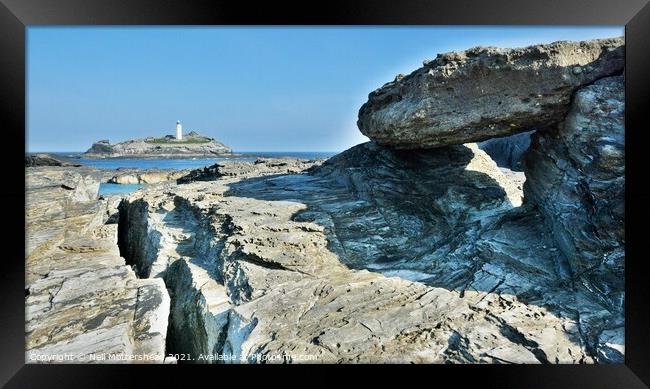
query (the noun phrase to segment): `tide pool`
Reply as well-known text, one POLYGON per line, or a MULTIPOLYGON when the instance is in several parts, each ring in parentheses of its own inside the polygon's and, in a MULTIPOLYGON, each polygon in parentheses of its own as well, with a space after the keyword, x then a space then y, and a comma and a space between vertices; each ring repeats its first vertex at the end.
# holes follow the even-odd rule
POLYGON ((126 194, 130 193, 145 186, 144 184, 122 184, 104 183, 100 183, 99 192, 99 196, 105 196, 126 194))

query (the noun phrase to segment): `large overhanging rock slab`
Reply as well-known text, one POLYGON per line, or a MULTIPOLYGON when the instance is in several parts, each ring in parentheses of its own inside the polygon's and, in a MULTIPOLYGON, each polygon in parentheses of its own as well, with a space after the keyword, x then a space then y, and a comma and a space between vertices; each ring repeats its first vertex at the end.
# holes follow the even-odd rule
POLYGON ((613 38, 578 42, 564 41, 513 49, 478 47, 464 51, 439 54, 436 59, 424 62, 424 66, 406 76, 398 75, 395 80, 370 93, 368 101, 360 108, 358 124, 360 131, 378 144, 400 149, 433 148, 448 145, 469 143, 550 126, 561 121, 567 113, 574 90, 601 78, 621 73, 624 66, 624 38, 613 38))

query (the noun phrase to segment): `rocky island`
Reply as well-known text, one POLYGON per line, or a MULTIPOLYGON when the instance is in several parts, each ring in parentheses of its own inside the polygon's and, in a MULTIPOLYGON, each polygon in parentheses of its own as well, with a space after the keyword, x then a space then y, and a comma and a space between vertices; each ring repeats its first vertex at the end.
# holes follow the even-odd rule
POLYGON ((213 138, 202 135, 193 130, 183 137, 181 132, 177 130, 177 136, 169 135, 160 138, 152 137, 130 140, 114 144, 110 144, 109 140, 101 140, 94 143, 82 156, 86 158, 181 158, 204 157, 212 157, 221 155, 232 154, 232 149, 213 138))
POLYGON ((225 362, 356 363, 622 363, 624 359, 624 46, 623 38, 580 42, 559 42, 520 49, 477 48, 444 55, 372 92, 359 113, 359 128, 372 139, 324 161, 281 159, 220 163, 154 184, 114 202, 97 199, 98 172, 84 167, 43 166, 45 162, 27 167, 27 361, 42 362, 64 351, 80 355, 74 362, 98 361, 90 356, 120 353, 154 356, 150 362, 221 363, 225 362), (512 179, 511 170, 523 170, 525 185, 512 179))

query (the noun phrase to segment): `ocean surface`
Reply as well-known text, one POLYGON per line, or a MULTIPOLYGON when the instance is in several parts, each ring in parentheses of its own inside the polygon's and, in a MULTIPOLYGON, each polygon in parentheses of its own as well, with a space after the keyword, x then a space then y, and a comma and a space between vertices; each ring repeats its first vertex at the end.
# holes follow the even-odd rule
MULTIPOLYGON (((172 169, 179 170, 200 168, 211 165, 218 162, 239 161, 254 161, 259 157, 272 158, 289 157, 305 159, 327 159, 337 154, 337 152, 238 152, 239 156, 227 157, 204 158, 170 159, 128 159, 124 158, 106 159, 90 159, 82 158, 80 152, 42 152, 49 154, 65 158, 72 158, 76 162, 99 169, 112 170, 121 168, 142 169, 172 169)), ((127 194, 146 186, 139 184, 122 184, 100 183, 99 196, 118 195, 127 194)))
POLYGON ((128 159, 124 158, 104 159, 90 159, 82 158, 80 152, 43 152, 45 153, 66 158, 74 158, 75 162, 94 167, 98 169, 105 169, 109 170, 121 168, 148 169, 172 169, 179 170, 200 168, 211 165, 218 162, 237 161, 253 161, 258 158, 263 157, 270 158, 289 157, 305 159, 327 159, 337 154, 337 152, 238 152, 239 156, 227 157, 205 158, 169 159, 128 159))

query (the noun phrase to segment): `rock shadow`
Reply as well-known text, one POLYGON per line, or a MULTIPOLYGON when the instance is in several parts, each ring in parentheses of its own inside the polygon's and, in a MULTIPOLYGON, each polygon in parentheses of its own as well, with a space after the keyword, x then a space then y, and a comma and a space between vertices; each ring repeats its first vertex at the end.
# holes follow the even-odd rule
MULTIPOLYGON (((302 174, 266 176, 246 179, 230 184, 225 196, 236 196, 268 201, 292 201, 304 204, 308 208, 295 214, 292 220, 317 223, 323 227, 328 241, 328 249, 336 254, 341 262, 352 269, 365 269, 459 292, 462 298, 470 295, 471 304, 480 304, 486 295, 513 296, 521 302, 542 307, 554 315, 574 322, 579 329, 573 338, 576 343, 585 344, 590 355, 596 355, 597 334, 608 328, 622 328, 620 319, 581 322, 581 312, 606 310, 586 292, 578 291, 571 281, 566 261, 554 243, 551 234, 544 225, 542 217, 530 203, 516 208, 517 191, 489 157, 474 145, 453 146, 430 150, 393 151, 368 142, 333 157, 320 166, 302 174)), ((503 311, 511 308, 505 306, 494 308, 503 311)))
POLYGON ((387 271, 410 271, 411 279, 417 281, 443 279, 440 283, 447 287, 460 287, 463 283, 461 274, 475 265, 476 242, 483 230, 500 219, 503 214, 513 210, 519 194, 487 155, 474 146, 453 146, 433 150, 395 151, 367 142, 336 156, 306 174, 265 176, 247 179, 231 184, 225 196, 238 196, 270 201, 293 201, 305 204, 308 208, 293 216, 295 221, 310 221, 325 227, 330 250, 336 253, 344 264, 351 268, 387 271), (464 264, 455 271, 445 264, 464 264))

